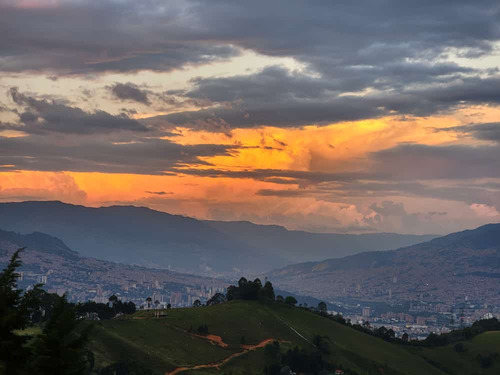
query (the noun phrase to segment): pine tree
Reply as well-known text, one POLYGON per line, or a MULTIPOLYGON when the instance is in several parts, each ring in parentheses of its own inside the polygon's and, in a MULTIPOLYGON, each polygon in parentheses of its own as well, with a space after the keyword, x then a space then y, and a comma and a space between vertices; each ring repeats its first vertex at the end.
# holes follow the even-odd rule
POLYGON ((33 373, 44 375, 78 375, 87 373, 88 362, 86 357, 85 346, 91 325, 78 332, 77 326, 79 323, 76 317, 76 311, 74 306, 68 303, 65 296, 60 297, 54 307, 50 318, 44 327, 42 334, 36 339, 33 345, 33 359, 30 367, 33 373))
POLYGON ((23 302, 22 290, 17 289, 17 280, 19 275, 15 270, 21 266, 20 253, 25 249, 18 249, 12 256, 8 265, 0 274, 0 369, 2 369, 8 374, 15 374, 19 372, 29 353, 24 346, 27 339, 25 336, 17 335, 14 331, 23 329, 29 324, 29 317, 28 304, 23 302))

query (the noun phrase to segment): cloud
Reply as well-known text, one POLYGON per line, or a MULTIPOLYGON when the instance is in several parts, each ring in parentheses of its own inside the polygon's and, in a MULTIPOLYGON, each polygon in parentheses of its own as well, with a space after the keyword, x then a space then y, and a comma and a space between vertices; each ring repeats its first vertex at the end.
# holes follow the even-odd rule
POLYGON ((168 3, 151 0, 144 2, 103 0, 95 3, 84 3, 72 1, 59 2, 52 7, 22 7, 10 2, 0 1, 0 32, 3 36, 0 40, 0 70, 6 72, 34 71, 51 73, 55 75, 68 74, 86 74, 112 71, 117 72, 126 72, 142 70, 170 71, 191 64, 205 64, 236 55, 239 51, 230 45, 215 41, 206 42, 201 30, 197 31, 193 26, 202 15, 191 14, 189 4, 175 1, 168 3))
POLYGON ((15 179, 2 174, 2 182, 0 185, 0 201, 41 200, 58 200, 81 204, 86 202, 87 196, 86 192, 81 189, 75 181, 73 177, 63 173, 20 172, 15 174, 15 179))
POLYGON ((305 197, 303 196, 312 195, 310 191, 295 189, 297 190, 289 189, 285 190, 271 189, 262 189, 257 192, 257 195, 264 196, 285 197, 305 197))
MULTIPOLYGON (((62 2, 50 7, 21 7, 12 2, 0 2, 0 71, 9 72, 47 72, 54 75, 117 72, 135 72, 141 70, 170 71, 229 59, 248 49, 270 57, 289 57, 303 68, 298 71, 290 71, 282 67, 269 67, 260 72, 241 76, 193 79, 191 88, 169 90, 163 96, 155 93, 155 98, 178 110, 161 118, 167 125, 191 127, 227 133, 231 128, 267 125, 287 127, 357 120, 397 113, 426 116, 467 104, 499 104, 498 70, 460 66, 452 56, 475 57, 491 55, 500 39, 500 30, 497 26, 500 13, 497 2, 490 0, 474 3, 464 1, 419 4, 416 8, 409 0, 384 2, 366 1, 354 5, 349 2, 316 2, 305 7, 301 1, 239 2, 216 0, 209 3, 196 0, 166 2, 154 0, 144 2, 103 0, 97 3, 62 2), (184 111, 188 103, 200 111, 184 111)), ((130 83, 117 83, 109 88, 117 99, 150 105, 152 93, 130 83)))
POLYGON ((167 140, 150 138, 138 139, 132 142, 111 142, 105 139, 82 139, 77 142, 66 141, 55 141, 49 137, 35 136, 14 138, 6 138, 0 137, 0 165, 10 165, 7 170, 69 171, 92 172, 125 173, 160 175, 173 174, 175 169, 185 165, 194 166, 207 164, 201 157, 228 155, 236 146, 214 145, 210 144, 196 145, 180 145, 167 140))
POLYGON ((427 220, 421 213, 408 213, 405 208, 403 203, 386 200, 379 203, 374 203, 369 207, 376 215, 366 216, 363 218, 363 222, 367 225, 371 226, 383 231, 386 230, 406 231, 413 230, 409 228, 418 228, 422 231, 428 233, 434 233, 435 228, 431 222, 427 220))
MULTIPOLYGON (((409 74, 392 75, 384 82, 382 91, 358 95, 344 93, 359 88, 367 88, 368 82, 360 87, 349 87, 350 83, 341 81, 347 76, 343 75, 338 79, 328 79, 290 71, 283 67, 274 66, 266 68, 259 73, 223 78, 200 78, 193 80, 194 89, 178 94, 188 99, 203 100, 211 105, 200 110, 179 112, 148 120, 173 126, 181 126, 218 132, 227 129, 265 126, 292 127, 307 125, 321 125, 347 121, 352 121, 397 114, 402 115, 427 116, 472 104, 500 105, 500 95, 496 87, 500 86, 500 78, 495 76, 482 77, 459 77, 452 79, 445 73, 449 72, 448 68, 433 67, 445 75, 447 82, 434 82, 431 78, 430 84, 423 87, 406 86, 409 74)), ((350 72, 360 78, 363 72, 350 72)), ((426 80, 421 76, 420 84, 426 80)), ((432 78, 440 75, 433 73, 432 78)))
POLYGON ((108 87, 112 94, 118 99, 124 101, 133 101, 144 104, 149 105, 150 101, 148 96, 150 92, 147 90, 143 90, 131 83, 125 83, 127 84, 120 83, 116 83, 113 85, 108 87))
POLYGON ((408 181, 438 179, 449 179, 453 180, 460 179, 495 178, 500 178, 500 146, 485 146, 449 145, 437 146, 418 144, 402 144, 395 147, 376 152, 372 154, 377 172, 386 175, 390 175, 392 180, 404 180, 408 181))
POLYGON ((43 99, 37 99, 31 96, 19 92, 17 88, 10 88, 9 93, 14 103, 23 108, 24 112, 19 113, 20 125, 3 125, 4 129, 15 130, 22 131, 29 134, 45 134, 49 133, 78 134, 82 135, 89 134, 107 134, 119 131, 148 132, 149 129, 137 121, 129 118, 125 115, 118 116, 114 116, 102 110, 97 110, 93 112, 86 112, 79 108, 58 103, 54 100, 50 101, 43 99))
POLYGON ((472 124, 455 127, 436 129, 436 131, 447 132, 454 132, 469 135, 479 140, 491 141, 495 142, 500 143, 500 122, 493 122, 495 123, 472 124))
POLYGON ((162 196, 175 194, 173 192, 157 191, 144 191, 148 194, 162 196))
POLYGON ((242 178, 252 179, 269 182, 284 184, 288 184, 293 183, 302 185, 315 184, 326 182, 339 182, 356 181, 362 178, 367 178, 371 175, 367 173, 333 173, 309 171, 288 170, 274 169, 230 170, 211 168, 197 169, 185 168, 180 169, 174 169, 180 174, 192 175, 202 177, 219 177, 242 178))
MULTIPOLYGON (((415 4, 408 0, 383 2, 365 1, 355 4, 345 1, 335 2, 315 2, 305 7, 302 1, 256 1, 252 3, 216 0, 209 3, 197 0, 169 1, 148 0, 144 2, 104 0, 96 3, 69 1, 61 2, 51 7, 21 7, 10 1, 0 3, 1 49, 0 69, 4 71, 55 71, 59 73, 76 73, 114 71, 160 70, 167 71, 191 64, 204 64, 233 56, 243 47, 268 56, 291 57, 328 77, 339 77, 342 69, 356 69, 365 73, 373 66, 387 65, 387 70, 372 72, 383 79, 393 72, 408 76, 400 64, 417 60, 430 61, 454 48, 463 56, 480 56, 492 51, 492 42, 499 40, 500 31, 497 26, 499 12, 496 0, 490 0, 474 3, 466 1, 415 4), (49 27, 57 22, 58 28, 49 27)), ((354 74, 349 74, 348 80, 356 81, 354 74)))

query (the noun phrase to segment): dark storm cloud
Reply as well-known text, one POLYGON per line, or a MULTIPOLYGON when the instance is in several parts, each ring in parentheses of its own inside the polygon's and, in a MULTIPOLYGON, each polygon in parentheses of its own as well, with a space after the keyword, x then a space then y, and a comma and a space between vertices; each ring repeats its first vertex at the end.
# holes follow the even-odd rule
POLYGON ((129 142, 112 142, 104 140, 82 139, 73 142, 69 139, 58 141, 46 136, 33 135, 28 137, 12 138, 6 138, 0 137, 0 165, 14 165, 6 169, 16 170, 65 171, 123 173, 161 175, 174 174, 173 169, 186 165, 208 165, 200 157, 223 155, 228 155, 236 148, 219 145, 178 145, 167 140, 155 139, 142 139, 129 142))
POLYGON ((379 173, 390 176, 391 180, 411 180, 446 179, 500 178, 500 146, 470 146, 464 145, 434 146, 418 144, 403 144, 396 147, 377 152, 372 155, 375 162, 374 168, 379 173))
POLYGON ((28 95, 21 93, 15 88, 11 88, 9 91, 11 97, 15 104, 23 108, 24 112, 19 113, 20 125, 3 125, 3 127, 21 131, 31 134, 56 133, 88 135, 89 134, 106 134, 119 131, 144 132, 148 132, 149 129, 137 121, 130 118, 125 115, 115 116, 101 110, 97 110, 93 112, 86 112, 79 108, 66 105, 43 99, 38 99, 28 95))
MULTIPOLYGON (((358 180, 353 182, 337 182, 333 185, 326 181, 317 185, 312 189, 263 189, 258 191, 257 195, 290 198, 312 197, 323 201, 342 202, 350 203, 354 199, 364 198, 381 199, 388 197, 420 197, 461 202, 468 204, 484 204, 500 210, 500 186, 493 186, 486 184, 480 184, 472 185, 461 182, 457 183, 449 182, 447 184, 439 183, 434 184, 431 180, 425 183, 413 182, 400 183, 396 181, 392 182, 376 181, 367 182, 358 180)), ((384 204, 378 205, 374 204, 369 208, 383 216, 394 215, 398 216, 404 213, 403 207, 399 204, 384 204)), ((428 212, 427 215, 434 216, 444 216, 447 212, 428 212)))
POLYGON ((421 57, 428 61, 452 47, 466 49, 461 53, 478 56, 491 50, 491 42, 499 39, 498 21, 500 12, 497 2, 493 0, 476 2, 462 0, 454 1, 363 1, 354 3, 350 1, 255 1, 251 2, 221 0, 207 1, 136 1, 64 2, 52 7, 14 7, 12 1, 4 1, 0 2, 0 31, 3 36, 0 43, 3 58, 0 67, 5 71, 44 70, 76 72, 114 70, 123 71, 144 69, 168 70, 192 63, 203 63, 230 56, 235 53, 234 46, 250 49, 269 56, 291 56, 310 65, 313 69, 330 76, 338 73, 338 67, 378 66, 382 64, 402 63, 409 58, 421 57))
POLYGON ((221 155, 228 156, 237 150, 239 146, 232 146, 205 144, 195 145, 181 145, 159 137, 170 134, 161 130, 148 128, 139 122, 124 115, 115 116, 103 111, 86 112, 79 108, 57 103, 55 100, 42 99, 19 92, 16 88, 11 88, 9 92, 12 100, 19 109, 9 109, 18 115, 20 121, 16 124, 0 122, 0 130, 16 130, 24 132, 25 136, 14 138, 0 137, 0 165, 8 166, 2 170, 74 171, 149 174, 157 175, 166 174, 175 174, 174 169, 185 166, 210 165, 201 158, 221 155))
POLYGON ((304 185, 315 184, 327 181, 331 182, 336 181, 340 182, 349 181, 356 181, 371 175, 367 173, 329 173, 291 170, 269 169, 255 169, 251 170, 235 171, 215 169, 194 169, 187 168, 183 169, 176 169, 177 173, 205 177, 218 177, 245 178, 277 183, 290 184, 292 180, 297 184, 304 185))
POLYGON ((12 72, 27 71, 43 71, 55 74, 83 74, 109 71, 124 72, 142 70, 170 71, 188 64, 208 63, 233 56, 239 52, 232 46, 214 41, 206 43, 192 22, 196 22, 195 15, 189 13, 188 5, 176 2, 144 1, 139 2, 131 1, 104 1, 95 2, 65 2, 52 6, 15 7, 15 2, 0 1, 0 70, 12 72))
POLYGON ((447 128, 440 129, 436 129, 436 131, 440 131, 453 132, 465 134, 470 135, 476 139, 488 141, 492 141, 500 143, 500 122, 493 123, 471 124, 462 126, 447 128))
POLYGON ((226 102, 234 102, 241 100, 252 102, 256 101, 260 102, 272 98, 279 100, 329 98, 342 93, 356 91, 369 87, 380 89, 404 87, 416 82, 420 83, 449 82, 461 77, 466 73, 471 73, 474 69, 461 67, 455 64, 397 63, 388 63, 387 65, 366 67, 338 67, 339 71, 337 76, 326 79, 320 76, 313 76, 296 72, 291 72, 280 66, 268 67, 256 74, 236 76, 224 78, 198 78, 191 80, 195 87, 192 91, 177 94, 196 99, 206 99, 217 103, 226 102))
POLYGON ((427 86, 423 88, 402 88, 398 90, 380 91, 362 96, 344 94, 339 96, 334 82, 298 73, 291 73, 281 67, 271 67, 252 75, 223 78, 199 79, 194 80, 195 88, 183 94, 187 98, 201 99, 211 102, 214 106, 196 111, 179 112, 154 118, 148 121, 170 124, 170 126, 181 126, 216 131, 233 127, 252 127, 265 125, 291 127, 312 124, 323 124, 372 118, 392 114, 426 116, 446 111, 469 104, 500 104, 500 77, 461 77, 444 84, 427 86))
MULTIPOLYGON (((166 99, 170 106, 177 106, 181 110, 186 101, 177 102, 171 95, 182 97, 193 105, 202 107, 201 111, 177 113, 163 118, 168 123, 225 132, 232 128, 264 125, 295 126, 361 119, 395 113, 424 116, 465 103, 498 103, 498 74, 495 70, 483 71, 462 66, 439 59, 454 51, 465 56, 481 56, 492 51, 494 42, 500 41, 500 8, 497 1, 397 1, 272 1, 161 1, 136 1, 66 2, 50 7, 16 8, 11 1, 0 1, 0 71, 14 72, 29 71, 57 74, 79 74, 146 70, 167 71, 192 65, 209 63, 234 56, 246 48, 268 56, 291 57, 304 64, 304 75, 273 67, 249 76, 194 80, 192 91, 168 91, 166 99), (365 92, 364 96, 351 94, 365 92)), ((145 91, 130 85, 118 84, 111 89, 117 98, 148 104, 151 99, 145 91)))
MULTIPOLYGON (((343 184, 341 189, 333 189, 327 185, 317 189, 322 199, 336 201, 348 201, 354 198, 374 198, 381 199, 385 197, 403 196, 410 197, 421 197, 441 200, 462 202, 468 204, 483 204, 494 207, 500 210, 500 188, 497 186, 496 188, 479 183, 474 185, 455 181, 448 181, 445 183, 442 181, 435 182, 426 180, 425 183, 415 182, 400 183, 396 181, 392 182, 366 182, 358 181, 355 183, 349 183, 343 184)), ((443 215, 443 212, 429 212, 428 215, 443 215)))
POLYGON ((125 83, 127 84, 120 83, 116 83, 108 88, 114 96, 118 99, 128 101, 133 101, 144 104, 151 104, 148 96, 151 93, 147 90, 144 90, 135 85, 131 83, 125 83))

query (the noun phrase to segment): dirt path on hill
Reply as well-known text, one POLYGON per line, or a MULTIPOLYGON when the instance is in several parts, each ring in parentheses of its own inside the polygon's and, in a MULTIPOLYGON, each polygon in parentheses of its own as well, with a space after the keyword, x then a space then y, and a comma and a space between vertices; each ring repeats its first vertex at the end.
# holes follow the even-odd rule
POLYGON ((203 335, 194 333, 177 326, 168 324, 166 323, 165 325, 170 328, 174 329, 181 332, 193 337, 209 341, 211 344, 219 346, 223 348, 227 348, 228 344, 224 342, 220 336, 215 335, 211 334, 203 335))
POLYGON ((224 348, 228 347, 228 344, 224 342, 220 336, 209 334, 206 335, 192 334, 192 336, 206 340, 210 341, 212 343, 224 348))
POLYGON ((164 375, 175 375, 184 371, 190 370, 194 370, 208 368, 215 368, 220 369, 220 365, 221 366, 225 364, 231 360, 244 354, 250 351, 262 348, 276 340, 272 338, 269 338, 255 345, 246 345, 242 346, 244 350, 230 355, 224 359, 219 361, 206 364, 197 365, 186 367, 181 367, 177 368, 171 372, 168 372, 164 375))

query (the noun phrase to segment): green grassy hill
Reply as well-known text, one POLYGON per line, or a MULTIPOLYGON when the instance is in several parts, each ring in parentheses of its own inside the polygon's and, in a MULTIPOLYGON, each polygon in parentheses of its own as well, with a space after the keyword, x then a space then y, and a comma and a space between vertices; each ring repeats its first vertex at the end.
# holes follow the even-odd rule
POLYGON ((418 348, 389 343, 335 322, 311 312, 281 304, 244 301, 234 301, 228 303, 207 307, 166 310, 166 317, 154 318, 154 311, 142 311, 134 315, 97 323, 92 332, 89 347, 94 352, 96 367, 103 367, 125 359, 133 359, 158 374, 178 373, 187 374, 261 374, 269 359, 264 346, 270 341, 279 340, 282 354, 295 346, 313 351, 317 349, 311 342, 316 334, 327 336, 330 341, 330 352, 326 357, 329 362, 360 374, 437 374, 498 374, 500 361, 496 357, 488 369, 482 369, 478 354, 485 356, 500 351, 500 332, 487 332, 464 344, 465 352, 461 353, 456 352, 453 345, 436 348, 418 348), (198 335, 197 327, 207 324, 209 336, 198 335))

